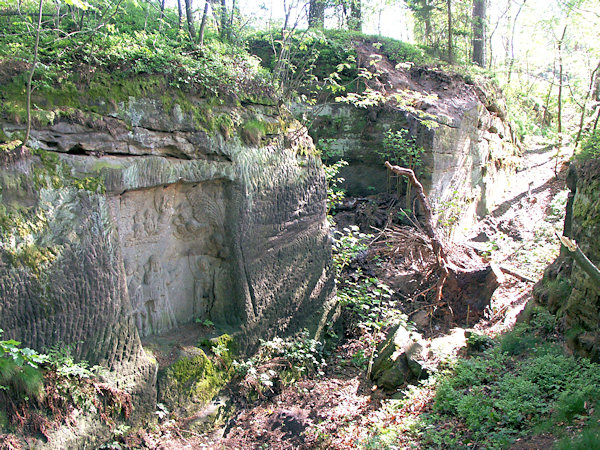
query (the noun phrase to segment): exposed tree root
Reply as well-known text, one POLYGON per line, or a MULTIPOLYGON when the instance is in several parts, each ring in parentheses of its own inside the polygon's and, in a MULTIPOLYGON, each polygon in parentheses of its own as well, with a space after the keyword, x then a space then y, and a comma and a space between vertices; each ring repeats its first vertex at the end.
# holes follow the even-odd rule
POLYGON ((467 315, 472 312, 483 310, 489 302, 494 291, 498 285, 498 278, 496 273, 489 264, 476 263, 472 258, 468 258, 465 252, 455 249, 456 257, 451 260, 450 255, 435 228, 432 209, 422 186, 411 169, 392 165, 386 161, 386 167, 394 173, 407 177, 414 189, 423 211, 423 231, 430 240, 432 249, 435 259, 435 263, 440 273, 435 289, 435 302, 437 306, 441 305, 444 294, 444 288, 446 287, 446 295, 445 302, 454 314, 457 309, 464 309, 467 315), (465 259, 469 259, 468 263, 465 259))

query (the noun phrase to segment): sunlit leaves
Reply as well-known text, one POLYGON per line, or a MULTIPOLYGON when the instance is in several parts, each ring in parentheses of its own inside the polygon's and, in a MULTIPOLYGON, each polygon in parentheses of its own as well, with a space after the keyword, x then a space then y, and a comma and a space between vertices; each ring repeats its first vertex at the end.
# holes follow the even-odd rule
POLYGON ((90 6, 86 1, 82 0, 64 0, 66 4, 70 5, 83 10, 87 10, 90 6))

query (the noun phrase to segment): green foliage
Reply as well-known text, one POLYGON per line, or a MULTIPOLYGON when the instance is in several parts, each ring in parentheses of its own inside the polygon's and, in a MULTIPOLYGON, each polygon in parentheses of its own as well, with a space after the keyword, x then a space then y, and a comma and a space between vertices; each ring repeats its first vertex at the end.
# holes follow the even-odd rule
POLYGON ((367 37, 368 41, 375 41, 380 44, 379 49, 382 53, 390 59, 390 61, 396 64, 403 64, 410 63, 418 65, 426 65, 433 62, 431 58, 426 55, 423 49, 408 43, 394 39, 381 36, 373 36, 371 37, 367 37))
MULTIPOLYGON (((383 161, 387 161, 394 165, 398 165, 413 170, 418 176, 418 170, 422 165, 421 157, 424 152, 423 148, 417 145, 416 140, 406 129, 400 129, 396 131, 388 130, 385 134, 383 141, 383 149, 377 152, 383 161)), ((404 177, 396 176, 396 190, 399 195, 402 184, 406 183, 406 201, 405 206, 407 210, 411 210, 411 185, 408 180, 404 181, 404 177)), ((390 184, 390 173, 388 170, 388 188, 390 184)))
MULTIPOLYGON (((290 90, 285 95, 293 96, 296 91, 304 95, 303 99, 315 101, 317 97, 323 94, 338 94, 343 92, 360 93, 366 88, 360 76, 366 76, 365 69, 360 69, 356 62, 357 54, 355 48, 357 44, 373 44, 394 63, 407 63, 426 64, 429 60, 421 49, 407 43, 379 36, 366 36, 353 31, 337 30, 285 30, 276 29, 266 32, 257 32, 250 36, 249 41, 250 52, 256 55, 261 59, 263 66, 272 71, 275 83, 283 90, 290 90)), ((375 91, 371 91, 371 95, 376 95, 375 91)), ((371 103, 377 99, 370 99, 371 103)))
MULTIPOLYGON (((196 349, 193 355, 182 357, 165 370, 162 383, 162 397, 171 404, 183 406, 189 401, 205 405, 209 404, 226 383, 230 381, 233 371, 232 366, 223 364, 224 358, 220 360, 220 365, 214 362, 202 350, 196 349)), ((216 343, 215 347, 219 347, 220 343, 216 343)))
POLYGON ((567 437, 560 441, 556 446, 556 450, 587 450, 600 448, 600 428, 596 427, 585 429, 582 434, 572 438, 567 437))
POLYGON ((340 231, 334 231, 335 236, 333 244, 333 258, 334 266, 336 270, 338 280, 344 270, 359 253, 365 251, 367 248, 366 240, 372 236, 360 232, 358 226, 353 225, 340 231))
POLYGON ((600 129, 597 129, 590 132, 582 141, 579 151, 575 154, 575 158, 579 160, 586 160, 600 157, 600 129))
POLYGON ((494 344, 493 339, 488 336, 473 332, 468 335, 467 341, 467 346, 469 350, 478 351, 482 351, 486 349, 491 348, 494 344))
POLYGON ((251 119, 243 124, 241 128, 241 136, 245 143, 249 145, 257 147, 260 146, 261 140, 266 136, 267 132, 264 122, 257 119, 251 119))
MULTIPOLYGON (((32 397, 36 398, 41 395, 43 384, 43 376, 40 366, 49 360, 49 356, 40 354, 29 348, 20 348, 21 343, 14 340, 0 340, 0 390, 10 391, 11 395, 17 397, 32 397)), ((0 329, 0 338, 4 330, 0 329)))
POLYGON ((322 343, 310 337, 308 331, 304 330, 297 335, 286 339, 276 337, 268 341, 260 340, 260 347, 256 354, 248 360, 240 362, 234 361, 234 367, 237 375, 241 380, 241 386, 247 397, 262 396, 266 393, 272 393, 283 386, 292 384, 303 377, 323 375, 323 371, 326 365, 322 343))
MULTIPOLYGON (((40 37, 39 63, 34 74, 33 84, 36 95, 50 97, 57 86, 63 91, 70 87, 69 95, 76 95, 85 85, 85 91, 98 75, 107 74, 115 84, 135 76, 158 74, 172 86, 213 96, 233 95, 241 100, 256 95, 269 96, 268 72, 260 67, 258 59, 249 55, 242 45, 207 36, 206 44, 201 50, 183 34, 179 33, 176 13, 167 8, 165 15, 145 2, 102 0, 92 0, 89 14, 69 14, 64 5, 58 4, 61 9, 61 21, 56 18, 43 22, 40 37)), ((24 96, 25 77, 24 72, 26 66, 16 62, 32 60, 35 30, 30 21, 32 14, 36 14, 36 2, 24 1, 22 7, 26 14, 0 17, 0 26, 3 30, 0 40, 0 62, 16 67, 3 82, 17 81, 24 96)), ((51 15, 56 14, 56 6, 46 2, 44 13, 51 15)))
POLYGON ((297 31, 275 29, 270 31, 258 32, 249 37, 249 50, 260 58, 264 67, 268 68, 273 75, 273 79, 284 96, 294 96, 297 90, 309 91, 311 96, 318 95, 323 84, 330 86, 332 90, 344 90, 356 78, 357 68, 355 61, 356 53, 352 45, 351 34, 319 30, 297 31))
POLYGON ((348 165, 348 162, 344 160, 340 160, 331 165, 323 165, 327 184, 327 212, 328 218, 334 209, 335 210, 337 206, 341 204, 345 195, 345 191, 339 188, 339 185, 344 182, 344 178, 338 176, 339 172, 341 168, 348 165))
POLYGON ((232 366, 234 357, 237 351, 237 347, 234 338, 227 334, 223 334, 215 338, 202 340, 199 344, 208 347, 218 360, 219 365, 225 370, 229 370, 232 366))
POLYGON ((388 161, 394 165, 400 165, 415 171, 422 166, 422 162, 421 157, 425 150, 416 144, 416 139, 410 135, 409 131, 405 129, 400 129, 396 131, 388 130, 385 134, 383 141, 383 149, 376 151, 383 161, 388 161))
POLYGON ((96 377, 102 373, 104 369, 100 366, 96 365, 89 367, 89 363, 84 360, 76 362, 72 354, 72 348, 68 347, 57 347, 50 348, 47 352, 48 365, 60 376, 70 379, 91 379, 96 377))
MULTIPOLYGON (((451 369, 438 376, 437 390, 432 414, 425 415, 416 430, 425 445, 458 446, 474 441, 484 448, 504 448, 510 446, 515 439, 535 427, 541 430, 567 425, 590 414, 600 397, 600 368, 597 364, 565 354, 559 344, 551 342, 542 343, 540 338, 554 328, 554 318, 550 318, 544 310, 540 309, 535 311, 529 324, 522 324, 499 339, 499 343, 472 358, 459 360, 451 369), (451 441, 438 425, 449 420, 455 420, 463 425, 453 427, 456 431, 451 441)), ((591 432, 579 439, 594 439, 591 432)))
POLYGON ((371 277, 369 278, 362 278, 357 281, 345 280, 345 282, 338 287, 338 298, 343 307, 354 315, 353 325, 364 332, 371 333, 381 330, 391 324, 400 317, 400 313, 393 305, 391 299, 392 291, 390 287, 376 278, 371 277))

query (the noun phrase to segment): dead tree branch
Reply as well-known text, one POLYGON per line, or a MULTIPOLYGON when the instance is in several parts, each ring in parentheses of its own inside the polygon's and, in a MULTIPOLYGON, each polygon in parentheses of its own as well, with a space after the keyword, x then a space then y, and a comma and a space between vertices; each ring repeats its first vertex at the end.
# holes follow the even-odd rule
POLYGON ((568 249, 570 253, 573 258, 578 264, 584 272, 590 276, 596 285, 600 286, 600 271, 596 265, 583 253, 575 241, 568 238, 564 236, 558 236, 563 246, 568 249))
POLYGON ((386 161, 385 164, 388 169, 399 175, 407 177, 414 188, 423 209, 425 217, 425 222, 424 224, 425 232, 431 241, 437 263, 441 271, 441 275, 436 288, 436 301, 439 302, 442 297, 442 291, 446 280, 449 274, 448 264, 445 250, 441 240, 435 230, 433 218, 433 213, 423 187, 416 177, 413 170, 393 165, 386 161))

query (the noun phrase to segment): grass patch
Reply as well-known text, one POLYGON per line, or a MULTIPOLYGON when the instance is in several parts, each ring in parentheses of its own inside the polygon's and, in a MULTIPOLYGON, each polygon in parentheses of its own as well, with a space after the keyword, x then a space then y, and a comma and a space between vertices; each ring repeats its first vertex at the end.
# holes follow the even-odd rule
MULTIPOLYGON (((405 421, 398 425, 381 424, 372 428, 366 447, 385 442, 391 435, 408 434, 412 442, 427 448, 465 448, 473 444, 480 448, 509 448, 517 439, 548 432, 559 440, 556 448, 599 448, 600 428, 595 410, 600 396, 600 365, 565 354, 561 343, 554 335, 554 317, 541 308, 533 308, 529 324, 519 324, 510 332, 486 343, 486 348, 474 356, 461 359, 445 368, 431 382, 436 393, 416 422, 408 425, 405 421)), ((414 388, 403 402, 415 404, 415 394, 424 388, 414 388)), ((395 448, 391 443, 379 448, 395 448)))

